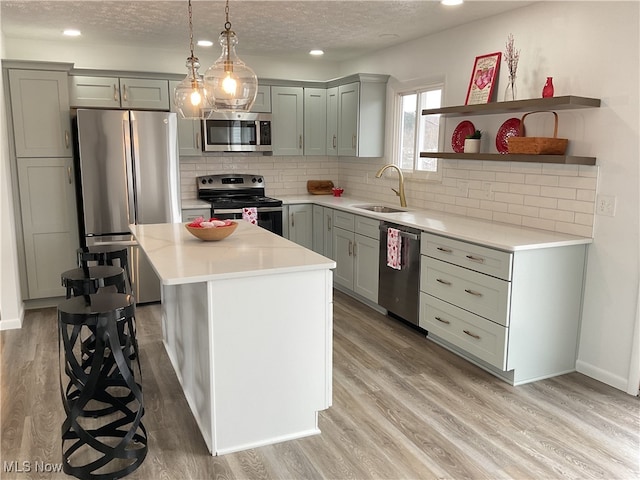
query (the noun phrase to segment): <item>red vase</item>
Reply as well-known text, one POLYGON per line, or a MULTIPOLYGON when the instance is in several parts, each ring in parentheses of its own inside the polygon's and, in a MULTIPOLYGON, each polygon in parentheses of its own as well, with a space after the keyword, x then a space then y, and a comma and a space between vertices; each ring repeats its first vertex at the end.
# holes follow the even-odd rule
POLYGON ((554 96, 554 88, 552 80, 552 77, 547 77, 547 79, 542 91, 542 96, 543 98, 552 97, 554 96))

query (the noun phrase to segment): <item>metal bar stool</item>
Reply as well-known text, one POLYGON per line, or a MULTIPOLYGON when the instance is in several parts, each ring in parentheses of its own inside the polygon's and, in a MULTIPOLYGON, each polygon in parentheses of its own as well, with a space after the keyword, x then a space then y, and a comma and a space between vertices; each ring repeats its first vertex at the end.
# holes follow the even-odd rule
POLYGON ((119 245, 108 244, 106 245, 96 245, 81 247, 77 249, 78 263, 79 267, 89 266, 88 262, 94 262, 98 265, 105 265, 118 266, 124 269, 130 292, 132 291, 131 277, 129 268, 128 257, 128 247, 119 245), (113 262, 117 259, 117 265, 113 262))
POLYGON ((60 387, 66 418, 62 426, 62 455, 64 472, 81 479, 106 480, 120 478, 136 470, 145 459, 148 449, 147 433, 142 421, 144 409, 138 346, 131 327, 135 311, 135 301, 132 295, 106 292, 73 297, 64 301, 58 306, 59 352, 61 364, 60 375, 60 387), (80 340, 84 330, 89 330, 95 337, 95 347, 89 362, 84 354, 80 340), (132 350, 136 352, 133 359, 128 353, 132 350), (68 379, 64 387, 63 371, 68 379), (135 369, 140 377, 135 379, 135 369))
POLYGON ((124 269, 116 266, 102 265, 98 266, 85 266, 65 271, 61 275, 62 286, 66 287, 66 298, 73 296, 92 294, 97 293, 98 289, 111 286, 115 286, 118 293, 126 293, 126 282, 124 269))

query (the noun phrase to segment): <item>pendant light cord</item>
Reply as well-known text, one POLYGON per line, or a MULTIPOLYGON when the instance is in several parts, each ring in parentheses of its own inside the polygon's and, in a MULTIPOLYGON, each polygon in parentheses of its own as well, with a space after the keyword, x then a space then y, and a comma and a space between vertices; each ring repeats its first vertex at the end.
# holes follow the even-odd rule
POLYGON ((189 28, 190 36, 190 58, 189 58, 191 65, 192 78, 192 82, 196 81, 195 65, 196 59, 194 55, 193 31, 192 12, 192 7, 191 0, 189 0, 188 3, 189 28))
POLYGON ((227 41, 227 57, 225 69, 228 72, 232 71, 232 67, 230 59, 230 51, 231 47, 230 42, 231 24, 229 20, 229 0, 226 0, 225 15, 225 33, 227 41))

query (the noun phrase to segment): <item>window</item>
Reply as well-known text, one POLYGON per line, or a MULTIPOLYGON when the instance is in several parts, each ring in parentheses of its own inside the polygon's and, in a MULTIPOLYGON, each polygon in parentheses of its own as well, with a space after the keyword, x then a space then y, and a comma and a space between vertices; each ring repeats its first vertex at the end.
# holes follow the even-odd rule
POLYGON ((423 151, 435 152, 441 150, 440 114, 425 116, 421 114, 423 109, 440 108, 443 90, 442 84, 437 84, 408 92, 398 93, 398 111, 396 140, 395 163, 403 170, 416 173, 434 173, 438 171, 437 158, 422 158, 418 155, 423 151))

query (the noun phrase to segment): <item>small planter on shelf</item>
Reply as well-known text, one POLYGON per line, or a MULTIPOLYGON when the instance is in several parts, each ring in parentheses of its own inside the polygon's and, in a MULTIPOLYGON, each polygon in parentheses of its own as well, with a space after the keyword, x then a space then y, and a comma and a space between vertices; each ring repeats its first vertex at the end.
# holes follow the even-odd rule
POLYGON ((474 133, 465 137, 464 148, 464 153, 480 153, 480 148, 482 132, 476 129, 474 133))

